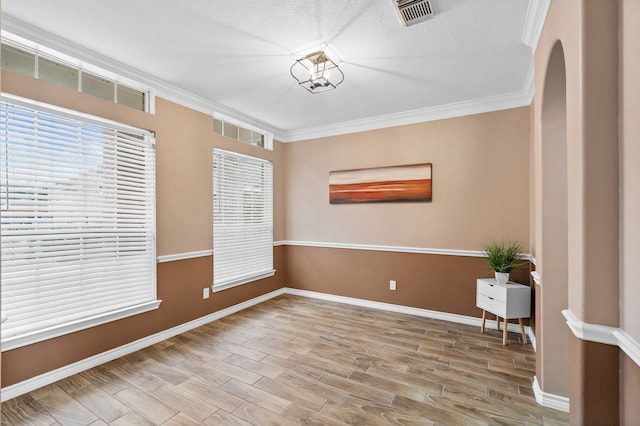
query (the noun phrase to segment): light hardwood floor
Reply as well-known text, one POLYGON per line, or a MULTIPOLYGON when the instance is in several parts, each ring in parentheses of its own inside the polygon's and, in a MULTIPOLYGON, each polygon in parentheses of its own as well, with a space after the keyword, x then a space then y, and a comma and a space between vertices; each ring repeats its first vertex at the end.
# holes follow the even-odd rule
POLYGON ((196 425, 434 425, 517 424, 550 425, 568 424, 568 414, 539 406, 534 399, 531 382, 535 372, 535 354, 530 345, 522 345, 518 334, 509 334, 509 346, 502 346, 502 334, 494 329, 482 335, 476 327, 306 298, 284 295, 144 349, 1 404, 3 425, 76 425, 196 425))

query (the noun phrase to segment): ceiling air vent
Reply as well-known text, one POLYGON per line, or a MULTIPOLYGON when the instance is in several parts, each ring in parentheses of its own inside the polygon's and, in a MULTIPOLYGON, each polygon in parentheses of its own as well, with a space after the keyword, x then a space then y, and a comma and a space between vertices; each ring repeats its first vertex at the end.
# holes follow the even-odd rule
POLYGON ((413 25, 431 18, 433 17, 435 12, 433 6, 433 2, 429 0, 393 0, 396 5, 398 11, 402 22, 405 26, 413 25))

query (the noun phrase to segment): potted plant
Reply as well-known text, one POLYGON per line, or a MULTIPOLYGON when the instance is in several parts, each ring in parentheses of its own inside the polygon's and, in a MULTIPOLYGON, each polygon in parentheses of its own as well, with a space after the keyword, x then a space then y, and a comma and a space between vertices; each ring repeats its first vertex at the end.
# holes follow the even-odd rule
POLYGON ((525 262, 520 256, 523 248, 521 243, 516 240, 503 241, 490 241, 483 244, 483 248, 486 256, 486 260, 491 269, 495 272, 496 281, 500 284, 506 284, 509 279, 509 274, 512 270, 517 269, 523 266, 525 262))

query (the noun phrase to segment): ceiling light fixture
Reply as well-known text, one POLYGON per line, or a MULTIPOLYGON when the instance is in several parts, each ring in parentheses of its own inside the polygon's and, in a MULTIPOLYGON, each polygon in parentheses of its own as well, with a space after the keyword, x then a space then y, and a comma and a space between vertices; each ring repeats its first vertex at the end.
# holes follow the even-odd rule
POLYGON ((332 60, 322 51, 318 51, 300 58, 291 66, 290 73, 297 82, 301 86, 311 93, 318 93, 334 89, 344 81, 344 75, 336 63, 332 60))

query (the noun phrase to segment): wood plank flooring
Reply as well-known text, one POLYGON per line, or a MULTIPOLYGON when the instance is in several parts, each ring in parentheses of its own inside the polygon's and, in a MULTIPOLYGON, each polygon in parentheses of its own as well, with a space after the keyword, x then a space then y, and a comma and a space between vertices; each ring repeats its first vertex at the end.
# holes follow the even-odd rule
POLYGON ((519 334, 509 333, 509 345, 502 346, 502 334, 490 329, 484 334, 476 327, 306 298, 285 295, 172 338, 137 352, 2 403, 2 423, 9 425, 283 425, 476 425, 489 424, 512 425, 568 425, 568 414, 539 406, 534 399, 531 382, 535 372, 535 354, 530 345, 521 345, 519 334))

